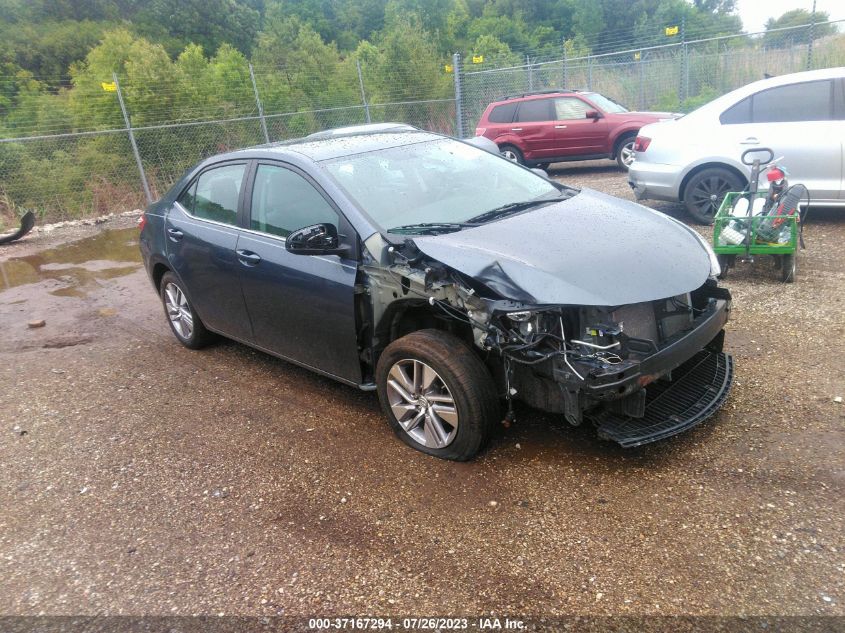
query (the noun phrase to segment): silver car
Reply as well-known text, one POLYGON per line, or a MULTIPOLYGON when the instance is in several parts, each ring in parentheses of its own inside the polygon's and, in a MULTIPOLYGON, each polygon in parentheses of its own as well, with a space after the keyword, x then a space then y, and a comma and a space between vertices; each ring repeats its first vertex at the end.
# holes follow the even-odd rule
POLYGON ((647 199, 683 202, 694 219, 704 224, 710 224, 726 192, 744 189, 751 169, 739 160, 745 150, 758 146, 771 148, 776 157, 782 157, 792 183, 802 183, 809 189, 812 204, 845 206, 843 191, 843 140, 845 136, 845 68, 840 67, 785 75, 754 82, 714 100, 682 118, 651 124, 642 128, 635 144, 635 159, 628 173, 629 183, 639 200, 647 199))

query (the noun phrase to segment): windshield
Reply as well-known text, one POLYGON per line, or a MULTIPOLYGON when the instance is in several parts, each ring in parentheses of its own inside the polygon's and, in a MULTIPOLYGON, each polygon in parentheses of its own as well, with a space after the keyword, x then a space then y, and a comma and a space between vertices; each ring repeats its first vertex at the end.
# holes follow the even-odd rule
POLYGON ((550 182, 508 161, 487 152, 451 139, 430 141, 359 154, 326 161, 323 165, 375 223, 388 232, 393 228, 436 223, 459 224, 495 209, 509 205, 544 199, 553 200, 562 196, 561 191, 550 182))
POLYGON ((603 111, 609 113, 624 113, 629 111, 627 108, 609 98, 597 93, 584 93, 585 98, 586 97, 603 111))

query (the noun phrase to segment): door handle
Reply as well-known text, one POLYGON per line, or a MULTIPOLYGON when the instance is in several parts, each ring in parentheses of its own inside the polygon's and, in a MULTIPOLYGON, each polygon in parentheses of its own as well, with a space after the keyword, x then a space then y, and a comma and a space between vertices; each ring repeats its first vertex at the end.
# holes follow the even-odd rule
POLYGON ((246 266, 254 266, 260 263, 262 259, 259 255, 251 251, 245 250, 238 250, 236 251, 239 261, 246 266))
POLYGON ((555 129, 565 129, 568 127, 565 125, 555 125, 555 129))
POLYGON ((745 145, 754 145, 759 144, 759 140, 755 137, 749 137, 740 142, 740 144, 745 145))
POLYGON ((167 232, 171 240, 175 242, 180 241, 183 237, 183 232, 177 229, 173 228, 168 228, 167 232))
POLYGON ((523 128, 511 128, 511 131, 522 131, 523 128))

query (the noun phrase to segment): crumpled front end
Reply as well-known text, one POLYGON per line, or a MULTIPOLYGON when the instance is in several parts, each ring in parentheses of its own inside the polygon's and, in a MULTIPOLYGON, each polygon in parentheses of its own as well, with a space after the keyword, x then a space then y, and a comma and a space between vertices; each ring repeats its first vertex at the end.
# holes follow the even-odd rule
POLYGON ((477 347, 507 400, 520 400, 535 408, 563 415, 574 426, 589 420, 597 426, 601 436, 625 446, 637 446, 682 432, 709 417, 722 405, 730 389, 733 371, 732 359, 722 351, 725 324, 730 311, 731 295, 710 278, 693 291, 662 299, 617 306, 535 304, 529 301, 500 297, 517 295, 503 274, 501 288, 493 288, 474 277, 455 270, 422 253, 410 239, 401 247, 370 245, 370 252, 381 251, 383 259, 365 266, 367 292, 372 302, 372 359, 392 340, 414 329, 430 327, 449 329, 477 347))
POLYGON ((499 318, 508 339, 493 337, 487 344, 503 354, 512 395, 537 408, 562 414, 575 426, 587 419, 597 425, 601 436, 627 446, 636 446, 668 437, 698 424, 717 411, 728 395, 734 370, 731 357, 722 351, 725 324, 730 310, 730 294, 709 281, 695 291, 666 299, 611 308, 567 307, 512 313, 506 312, 499 318))

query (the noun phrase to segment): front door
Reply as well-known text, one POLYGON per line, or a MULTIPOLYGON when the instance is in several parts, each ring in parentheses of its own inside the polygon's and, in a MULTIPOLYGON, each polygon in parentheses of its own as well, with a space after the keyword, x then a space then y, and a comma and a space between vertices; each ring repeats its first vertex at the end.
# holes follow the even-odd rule
POLYGON ((254 342, 262 348, 310 367, 355 383, 361 383, 361 371, 358 351, 354 299, 357 263, 336 255, 295 255, 285 249, 285 238, 294 230, 318 223, 330 223, 339 227, 347 243, 353 242, 355 237, 340 214, 325 195, 311 180, 294 168, 278 164, 262 163, 257 166, 249 198, 249 228, 241 231, 237 246, 243 294, 254 329, 254 342))
POLYGON ((252 331, 240 287, 239 270, 240 266, 236 258, 236 245, 238 237, 237 217, 247 163, 230 163, 204 170, 186 189, 168 211, 165 226, 168 261, 185 286, 189 299, 203 322, 208 328, 236 339, 251 341, 252 331))
POLYGON ((559 97, 554 99, 555 120, 554 124, 556 139, 555 155, 577 157, 607 153, 608 125, 605 118, 587 118, 586 113, 591 110, 598 112, 594 107, 581 99, 574 97, 559 97))

